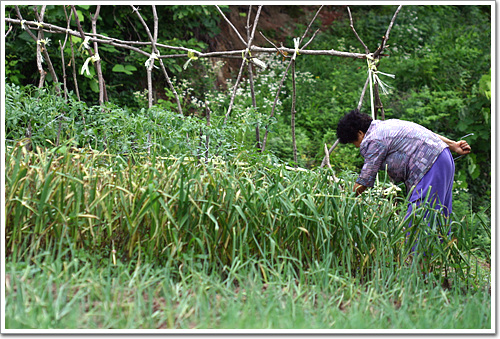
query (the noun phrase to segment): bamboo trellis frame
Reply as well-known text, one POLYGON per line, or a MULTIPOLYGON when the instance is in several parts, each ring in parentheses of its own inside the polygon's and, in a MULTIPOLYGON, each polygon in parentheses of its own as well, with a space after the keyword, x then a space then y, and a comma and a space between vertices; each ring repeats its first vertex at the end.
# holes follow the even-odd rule
MULTIPOLYGON (((274 115, 276 106, 281 90, 290 68, 292 69, 292 139, 295 164, 297 161, 297 152, 295 136, 296 93, 295 78, 295 60, 297 55, 323 55, 372 60, 371 69, 376 73, 376 65, 381 58, 396 18, 402 7, 398 6, 380 43, 376 50, 372 53, 356 32, 349 7, 347 8, 350 20, 350 26, 357 39, 363 46, 365 53, 353 53, 334 50, 312 50, 306 48, 314 39, 319 30, 315 31, 307 43, 300 47, 311 27, 324 5, 320 6, 315 15, 300 38, 294 39, 295 44, 294 48, 278 47, 259 32, 274 48, 256 46, 253 42, 261 11, 263 6, 259 5, 257 9, 253 24, 250 24, 252 5, 249 6, 246 28, 247 37, 246 41, 238 30, 224 14, 220 8, 215 6, 223 18, 239 38, 245 49, 229 51, 201 52, 187 48, 162 44, 157 42, 159 23, 155 5, 151 5, 153 13, 153 35, 137 8, 131 5, 133 11, 142 23, 149 38, 150 42, 132 41, 126 41, 98 34, 96 24, 101 5, 97 5, 97 9, 91 19, 92 25, 92 33, 84 32, 81 27, 75 7, 71 5, 71 11, 69 17, 64 6, 67 22, 66 28, 43 22, 46 4, 38 14, 37 6, 33 6, 36 21, 24 20, 16 4, 17 19, 5 18, 5 23, 20 25, 37 43, 37 65, 40 75, 39 87, 42 87, 47 73, 42 67, 42 52, 55 83, 59 83, 57 75, 54 69, 43 38, 43 32, 65 34, 64 46, 60 46, 62 58, 64 64, 63 50, 69 35, 82 38, 85 46, 96 68, 99 86, 99 104, 107 100, 107 95, 105 83, 101 69, 101 61, 98 55, 98 44, 105 44, 130 50, 148 57, 149 62, 146 67, 148 83, 148 104, 150 108, 153 104, 152 93, 152 74, 154 62, 158 60, 169 87, 174 95, 179 113, 183 114, 182 109, 178 95, 162 60, 166 58, 210 58, 214 57, 241 58, 242 60, 237 79, 233 88, 230 103, 224 121, 224 125, 230 115, 236 94, 245 66, 247 66, 253 107, 257 108, 253 82, 252 64, 257 65, 259 60, 251 56, 252 53, 279 53, 289 60, 278 87, 270 115, 271 119, 274 115), (164 54, 163 50, 171 50, 187 52, 184 54, 164 54), (77 26, 77 30, 70 29, 71 17, 74 17, 77 26), (36 37, 31 30, 39 31, 36 37), (88 43, 93 42, 93 49, 88 43), (144 49, 151 49, 150 53, 144 49), (163 49, 161 54, 159 48, 163 49)), ((370 87, 372 106, 372 115, 375 120, 379 109, 383 120, 385 114, 379 94, 379 83, 375 80, 372 85, 372 74, 369 63, 368 76, 361 93, 358 108, 360 110, 369 83, 370 87)), ((262 141, 260 135, 260 126, 256 126, 256 145, 261 152, 265 151, 268 134, 268 126, 263 126, 266 130, 262 141)), ((329 150, 325 144, 325 156, 320 167, 330 166, 329 157, 338 144, 338 139, 329 150)), ((73 78, 78 93, 72 39, 69 38, 72 52, 73 78)), ((67 96, 66 75, 64 70, 63 79, 64 94, 67 96)), ((206 103, 206 112, 211 111, 206 103)), ((12 31, 10 26, 6 36, 12 31)))

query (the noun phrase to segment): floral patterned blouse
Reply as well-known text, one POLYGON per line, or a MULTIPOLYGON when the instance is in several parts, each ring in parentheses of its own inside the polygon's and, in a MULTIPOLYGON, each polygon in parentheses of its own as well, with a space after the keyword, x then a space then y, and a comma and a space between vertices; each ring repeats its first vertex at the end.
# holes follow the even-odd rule
POLYGON ((435 133, 424 127, 412 122, 395 119, 384 120, 373 120, 360 145, 360 153, 366 159, 356 183, 369 187, 373 187, 378 171, 386 169, 391 180, 396 183, 404 182, 408 191, 413 186, 417 184, 432 166, 439 155, 447 146, 435 133))

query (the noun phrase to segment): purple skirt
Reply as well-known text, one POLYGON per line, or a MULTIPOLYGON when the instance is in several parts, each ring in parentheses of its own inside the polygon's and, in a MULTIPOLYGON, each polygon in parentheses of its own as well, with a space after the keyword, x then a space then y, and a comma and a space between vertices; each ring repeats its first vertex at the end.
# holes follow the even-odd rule
POLYGON ((414 206, 417 207, 423 203, 429 201, 435 209, 440 210, 447 217, 452 213, 452 191, 454 178, 455 166, 454 161, 449 148, 445 148, 436 160, 429 171, 424 176, 416 186, 409 199, 408 210, 405 219, 411 215, 414 206), (426 199, 429 193, 429 198, 427 201, 426 199))

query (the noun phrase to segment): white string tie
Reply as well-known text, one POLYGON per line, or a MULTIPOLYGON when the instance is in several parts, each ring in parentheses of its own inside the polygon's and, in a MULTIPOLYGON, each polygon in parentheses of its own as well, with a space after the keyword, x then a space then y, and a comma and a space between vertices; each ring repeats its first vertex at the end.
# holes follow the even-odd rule
POLYGON ((300 55, 299 50, 300 38, 298 37, 293 39, 294 43, 294 47, 295 49, 294 53, 292 57, 292 60, 295 60, 297 55, 300 55))
POLYGON ((192 60, 196 60, 199 58, 195 54, 197 51, 190 49, 187 54, 189 59, 186 62, 183 66, 183 69, 186 70, 189 64, 192 60))
POLYGON ((154 52, 152 52, 149 58, 145 63, 145 66, 148 70, 152 66, 158 69, 159 68, 155 65, 154 64, 154 60, 159 60, 159 53, 157 54, 154 52))
POLYGON ((85 71, 88 76, 90 76, 91 75, 89 69, 89 65, 88 65, 91 60, 93 64, 94 63, 99 60, 100 60, 99 54, 97 52, 94 56, 90 57, 87 58, 81 70, 81 72, 82 76, 85 71))
POLYGON ((37 40, 37 44, 39 45, 44 44, 42 45, 48 46, 50 43, 51 39, 49 38, 45 39, 43 39, 37 40))
POLYGON ((91 38, 87 36, 83 42, 82 45, 83 46, 87 49, 90 49, 89 43, 90 39, 91 38))
POLYGON ((379 84, 383 94, 387 95, 389 93, 386 87, 393 88, 379 79, 378 74, 380 74, 391 77, 391 78, 395 78, 395 75, 382 72, 378 71, 376 65, 377 60, 373 59, 373 54, 367 54, 366 56, 368 67, 369 78, 370 84, 370 95, 371 107, 372 119, 375 119, 374 101, 373 92, 373 84, 379 84))

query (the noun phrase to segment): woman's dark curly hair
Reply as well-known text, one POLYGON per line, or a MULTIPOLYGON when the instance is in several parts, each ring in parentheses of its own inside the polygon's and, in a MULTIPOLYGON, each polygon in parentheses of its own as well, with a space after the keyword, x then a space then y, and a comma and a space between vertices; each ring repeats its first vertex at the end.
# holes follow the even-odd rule
POLYGON ((358 138, 358 130, 366 133, 372 121, 372 119, 369 115, 362 113, 357 109, 351 111, 342 118, 339 122, 337 126, 337 136, 340 143, 345 144, 355 142, 358 138))

